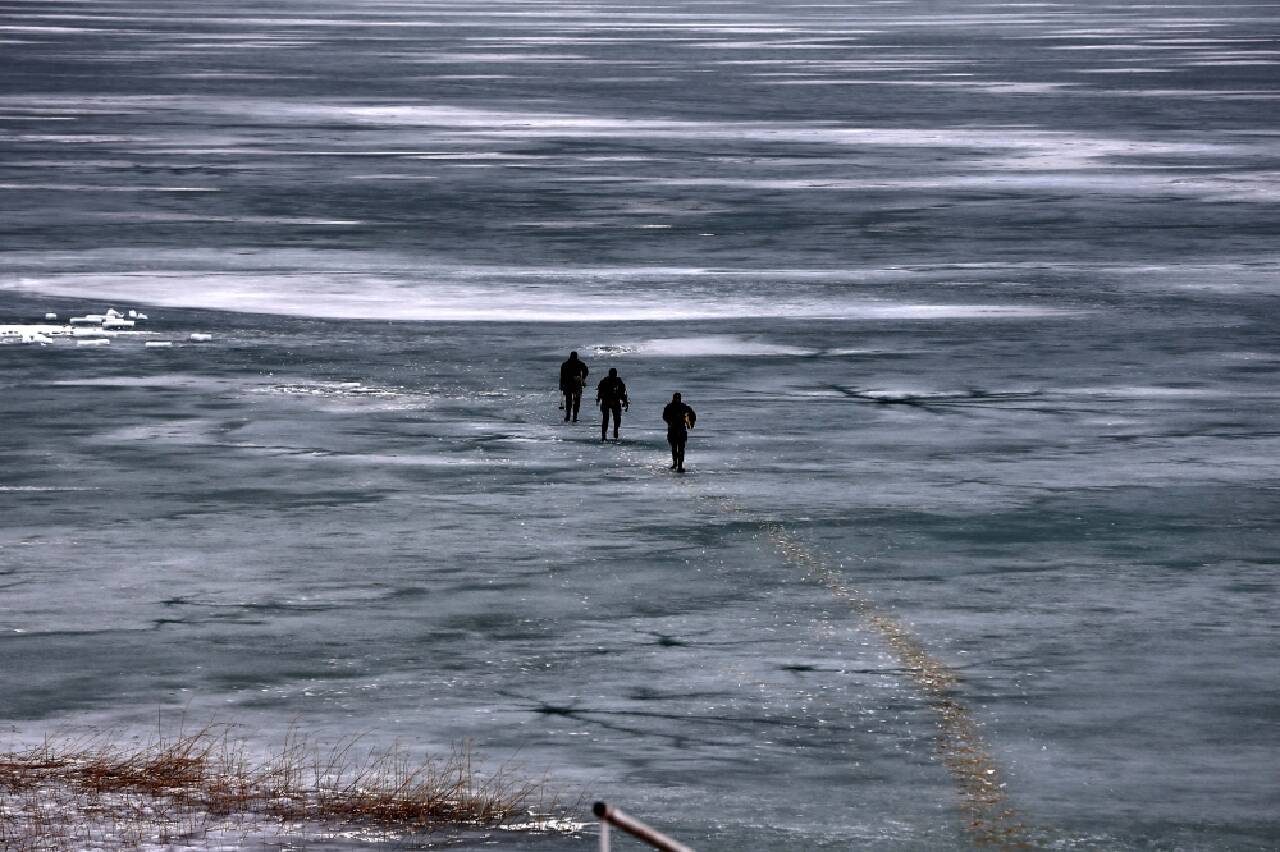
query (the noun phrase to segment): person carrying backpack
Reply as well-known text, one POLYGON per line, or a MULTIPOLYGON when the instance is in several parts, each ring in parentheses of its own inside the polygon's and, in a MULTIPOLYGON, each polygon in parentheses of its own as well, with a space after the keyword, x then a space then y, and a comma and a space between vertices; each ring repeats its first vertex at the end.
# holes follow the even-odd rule
POLYGON ((622 410, 629 407, 629 401, 625 384, 618 375, 617 368, 610 368, 607 376, 598 384, 596 400, 602 413, 601 434, 601 442, 606 440, 609 422, 611 417, 613 421, 613 440, 618 441, 622 410))
POLYGON ((561 364, 559 387, 564 396, 564 421, 577 421, 581 402, 582 391, 589 371, 587 365, 578 358, 578 352, 570 352, 569 358, 561 364))
POLYGON ((692 408, 683 402, 681 393, 674 393, 671 402, 663 408, 662 416, 667 425, 667 438, 672 454, 671 469, 684 473, 685 447, 688 435, 688 430, 694 427, 696 420, 696 414, 692 408))

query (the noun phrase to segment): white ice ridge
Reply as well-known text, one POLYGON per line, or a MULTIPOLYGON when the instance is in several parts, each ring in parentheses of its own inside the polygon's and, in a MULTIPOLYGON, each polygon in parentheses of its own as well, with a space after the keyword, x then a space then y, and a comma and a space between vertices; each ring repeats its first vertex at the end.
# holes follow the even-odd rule
POLYGON ((72 338, 77 345, 96 346, 108 344, 113 336, 151 334, 136 329, 138 323, 148 320, 147 314, 132 309, 123 313, 110 306, 104 312, 97 314, 88 313, 70 317, 66 323, 54 323, 58 316, 57 312, 43 312, 44 322, 24 322, 0 324, 0 343, 15 343, 45 345, 53 344, 57 339, 72 338))
POLYGON ((58 336, 69 335, 71 330, 67 325, 31 324, 16 324, 0 325, 0 341, 11 342, 15 339, 23 343, 46 344, 51 343, 53 337, 58 336))

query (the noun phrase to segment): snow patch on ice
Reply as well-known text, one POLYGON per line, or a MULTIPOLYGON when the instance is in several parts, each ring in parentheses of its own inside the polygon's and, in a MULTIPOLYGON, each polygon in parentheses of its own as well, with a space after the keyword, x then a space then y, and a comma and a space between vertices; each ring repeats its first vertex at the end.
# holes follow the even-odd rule
POLYGON ((392 398, 405 395, 406 391, 402 388, 366 385, 360 382, 300 382, 302 383, 274 384, 261 388, 255 388, 254 392, 279 394, 290 396, 304 396, 330 398, 392 398))
POLYGON ((625 354, 646 357, 778 356, 807 356, 817 354, 816 350, 752 340, 736 335, 708 335, 693 337, 658 338, 632 343, 594 345, 591 350, 596 356, 604 356, 625 354))
POLYGON ((456 322, 540 322, 663 321, 747 318, 897 319, 908 320, 1011 318, 1076 316, 1078 311, 1019 304, 928 304, 852 297, 829 287, 827 283, 857 276, 823 270, 744 270, 639 267, 597 268, 509 267, 438 267, 430 269, 425 283, 419 268, 400 270, 392 257, 369 257, 365 272, 331 268, 277 268, 271 260, 261 268, 230 271, 182 268, 114 273, 53 274, 22 279, 14 289, 50 295, 127 298, 152 304, 311 317, 456 322), (812 281, 813 287, 794 288, 797 295, 781 298, 774 281, 812 281))

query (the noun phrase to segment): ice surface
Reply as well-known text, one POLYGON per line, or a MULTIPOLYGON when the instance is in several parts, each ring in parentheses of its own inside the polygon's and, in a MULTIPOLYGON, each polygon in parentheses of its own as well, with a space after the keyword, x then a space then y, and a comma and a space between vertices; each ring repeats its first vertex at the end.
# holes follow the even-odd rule
MULTIPOLYGON (((471 737, 492 767, 510 756, 569 795, 611 800, 704 852, 966 849, 989 837, 972 828, 972 792, 984 777, 1043 848, 1261 850, 1277 847, 1276 510, 1280 490, 1275 293, 1278 169, 1275 9, 1256 4, 668 3, 216 1, 194 9, 54 0, 6 8, 0 36, 17 84, 0 96, 0 324, 34 329, 35 317, 142 308, 146 330, 181 343, 144 356, 140 329, 92 352, 63 340, 0 350, 0 719, 15 742, 94 728, 138 737, 165 723, 227 721, 269 751, 290 729, 437 751, 471 737), (586 356, 593 380, 616 365, 632 395, 619 444, 600 444, 590 395, 579 424, 561 422, 556 368, 571 348, 586 356), (699 413, 685 478, 670 475, 661 406, 678 389, 699 413)), ((460 836, 453 848, 591 849, 592 836, 460 836)), ((335 833, 307 847, 349 852, 386 838, 335 833)))

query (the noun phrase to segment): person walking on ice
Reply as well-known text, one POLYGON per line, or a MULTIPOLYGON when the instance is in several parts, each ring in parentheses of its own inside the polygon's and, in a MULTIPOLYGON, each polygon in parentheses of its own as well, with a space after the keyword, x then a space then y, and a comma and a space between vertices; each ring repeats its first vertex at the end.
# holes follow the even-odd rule
POLYGON ((683 402, 680 393, 674 393, 671 402, 663 409, 662 416, 667 425, 667 438, 672 454, 671 468, 679 472, 684 472, 685 447, 688 435, 688 430, 694 427, 696 420, 696 414, 692 408, 683 402))
POLYGON ((610 368, 607 376, 598 384, 596 401, 602 413, 601 432, 601 441, 605 442, 611 415, 613 420, 613 440, 618 441, 622 410, 625 408, 629 409, 629 401, 625 384, 618 375, 617 368, 610 368))
POLYGON ((582 391, 584 387, 589 370, 586 364, 579 359, 577 351, 573 351, 561 365, 559 387, 564 396, 565 421, 577 421, 581 402, 582 391))

